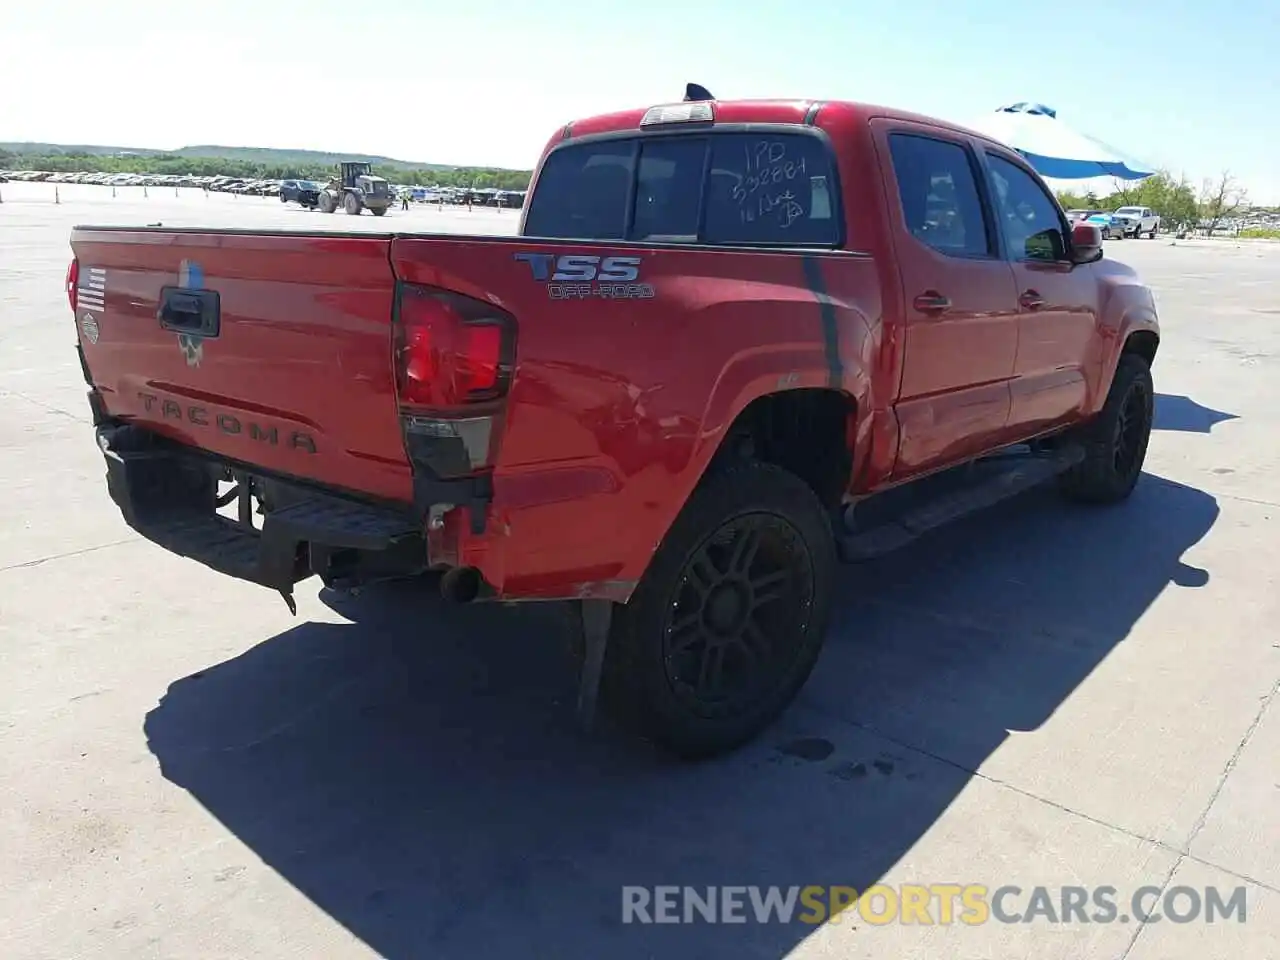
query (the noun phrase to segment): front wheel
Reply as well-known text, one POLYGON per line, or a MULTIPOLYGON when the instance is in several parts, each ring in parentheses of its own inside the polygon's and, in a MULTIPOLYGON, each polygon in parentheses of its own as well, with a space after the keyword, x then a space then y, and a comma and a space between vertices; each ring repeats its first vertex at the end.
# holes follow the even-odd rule
POLYGON ((388 208, 382 207, 370 207, 369 209, 374 216, 382 216, 386 214, 388 208))
POLYGON ((837 563, 829 515, 811 489, 797 477, 773 465, 750 462, 713 475, 695 492, 665 538, 629 603, 616 609, 606 650, 605 702, 637 725, 641 732, 674 753, 691 759, 729 751, 756 736, 786 708, 806 681, 818 657, 826 631, 837 563))
POLYGON ((1154 391, 1150 368, 1145 360, 1134 354, 1121 354, 1102 412, 1084 428, 1080 437, 1085 449, 1084 459, 1060 477, 1060 489, 1068 498, 1083 502, 1104 504, 1117 502, 1128 497, 1134 489, 1144 464, 1154 417, 1154 391))
POLYGON ((344 206, 345 212, 349 215, 359 215, 361 211, 362 205, 358 197, 352 193, 347 193, 344 200, 344 206))

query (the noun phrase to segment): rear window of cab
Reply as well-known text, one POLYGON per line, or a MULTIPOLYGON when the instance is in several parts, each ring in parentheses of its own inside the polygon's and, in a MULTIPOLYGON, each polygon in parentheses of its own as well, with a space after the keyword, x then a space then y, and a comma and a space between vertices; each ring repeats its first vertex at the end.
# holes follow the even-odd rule
POLYGON ((609 138, 559 146, 547 157, 534 188, 523 230, 524 235, 553 239, 612 240, 758 246, 836 247, 842 238, 836 183, 827 144, 819 135, 787 132, 727 133, 609 138))

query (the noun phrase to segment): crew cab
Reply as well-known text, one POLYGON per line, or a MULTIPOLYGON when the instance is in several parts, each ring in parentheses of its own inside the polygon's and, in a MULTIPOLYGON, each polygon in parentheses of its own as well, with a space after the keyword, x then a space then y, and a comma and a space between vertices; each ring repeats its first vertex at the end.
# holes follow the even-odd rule
POLYGON ((1152 366, 1159 338, 1154 298, 1130 268, 1103 258, 1097 227, 1069 223, 1047 187, 1019 154, 975 132, 912 113, 851 102, 692 100, 577 120, 554 132, 540 159, 516 237, 76 227, 67 288, 109 491, 131 527, 163 547, 293 599, 294 584, 314 574, 332 588, 435 569, 453 600, 571 600, 582 666, 579 711, 589 723, 598 695, 648 736, 683 756, 714 755, 752 738, 794 699, 817 660, 837 588, 838 561, 877 556, 957 514, 1052 477, 1069 497, 1100 503, 1125 499, 1139 480, 1153 418, 1152 366), (964 464, 977 479, 924 509, 883 506, 964 464))
POLYGON ((1159 230, 1160 222, 1160 216, 1147 207, 1133 206, 1124 206, 1116 210, 1114 216, 1123 223, 1124 233, 1136 239, 1144 234, 1150 239, 1154 239, 1159 230))

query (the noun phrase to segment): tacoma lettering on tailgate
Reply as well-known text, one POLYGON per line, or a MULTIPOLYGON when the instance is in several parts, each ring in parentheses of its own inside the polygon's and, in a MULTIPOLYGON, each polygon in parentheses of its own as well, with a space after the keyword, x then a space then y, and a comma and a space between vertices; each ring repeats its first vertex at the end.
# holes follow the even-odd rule
MULTIPOLYGON (((281 445, 281 432, 279 427, 267 426, 251 421, 246 421, 230 413, 221 412, 197 405, 184 405, 170 399, 162 399, 154 394, 139 392, 139 396, 146 412, 159 412, 162 418, 175 420, 197 427, 214 429, 228 436, 246 436, 251 440, 273 446, 281 445)), ((314 439, 310 434, 300 431, 286 431, 283 446, 310 454, 317 454, 317 447, 314 439)))

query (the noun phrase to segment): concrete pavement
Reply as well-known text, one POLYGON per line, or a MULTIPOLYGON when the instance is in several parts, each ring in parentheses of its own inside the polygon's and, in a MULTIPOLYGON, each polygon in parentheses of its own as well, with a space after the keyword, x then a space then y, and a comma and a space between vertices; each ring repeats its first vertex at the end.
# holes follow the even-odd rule
POLYGON ((1109 244, 1107 253, 1136 265, 1155 287, 1166 334, 1155 369, 1159 409, 1146 472, 1131 502, 1105 511, 1068 506, 1045 490, 954 527, 880 563, 849 568, 828 649, 798 703, 760 742, 717 762, 680 766, 610 731, 585 739, 572 725, 573 681, 548 609, 446 608, 419 584, 396 584, 344 599, 302 584, 296 620, 270 592, 220 577, 135 538, 108 498, 89 421, 62 284, 74 222, 445 231, 514 229, 515 214, 414 209, 382 219, 315 215, 260 198, 107 196, 91 187, 67 187, 56 206, 35 185, 5 184, 0 217, 0 705, 0 956, 29 959, 82 957, 784 957, 1250 959, 1280 958, 1280 588, 1280 380, 1280 251, 1269 245, 1109 244), (848 913, 838 923, 622 925, 623 885, 875 885, 1116 887, 1122 908, 1138 888, 1247 889, 1246 922, 1136 922, 880 925, 848 913))

